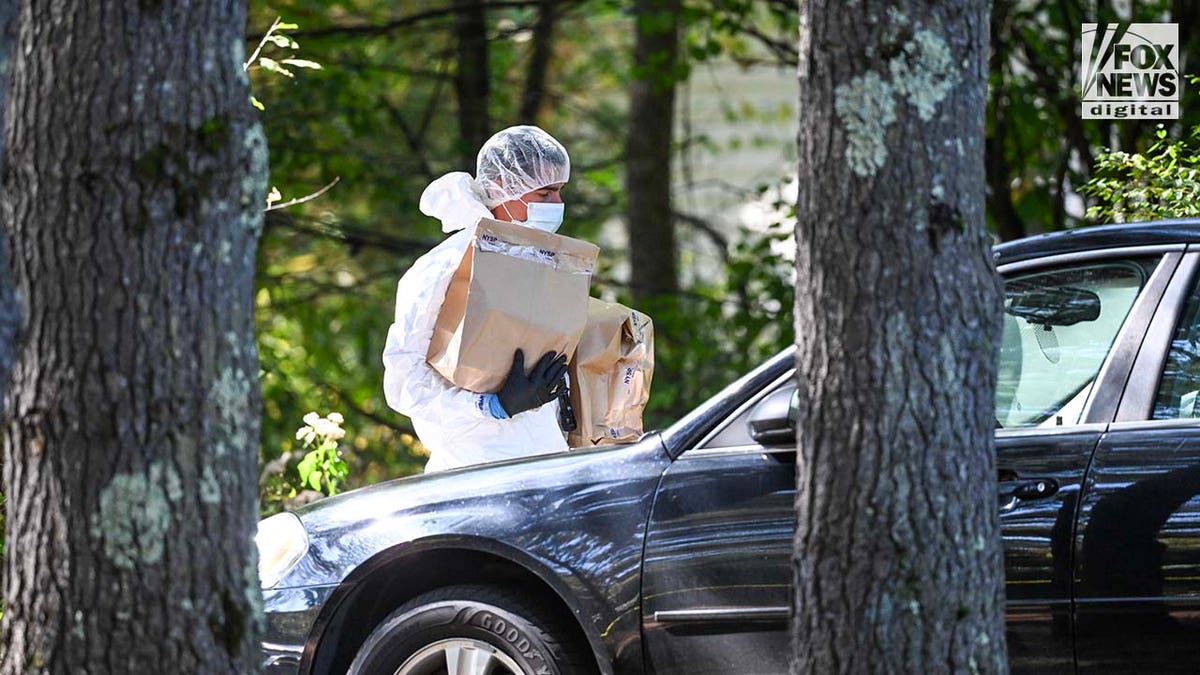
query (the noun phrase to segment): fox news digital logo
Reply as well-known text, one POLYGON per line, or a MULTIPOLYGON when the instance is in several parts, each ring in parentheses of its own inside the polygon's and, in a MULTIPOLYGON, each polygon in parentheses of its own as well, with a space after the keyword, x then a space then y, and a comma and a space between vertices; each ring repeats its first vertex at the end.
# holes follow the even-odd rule
POLYGON ((1081 75, 1082 115, 1083 119, 1178 119, 1181 84, 1177 23, 1083 24, 1081 75))

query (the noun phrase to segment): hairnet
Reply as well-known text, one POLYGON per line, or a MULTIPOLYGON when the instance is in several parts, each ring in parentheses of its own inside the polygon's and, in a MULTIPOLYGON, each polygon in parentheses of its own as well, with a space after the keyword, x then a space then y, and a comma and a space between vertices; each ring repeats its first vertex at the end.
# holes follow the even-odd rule
POLYGON ((570 161, 566 149, 549 134, 536 126, 513 126, 498 132, 481 146, 477 159, 476 185, 485 205, 489 208, 552 184, 567 183, 570 173, 570 161))

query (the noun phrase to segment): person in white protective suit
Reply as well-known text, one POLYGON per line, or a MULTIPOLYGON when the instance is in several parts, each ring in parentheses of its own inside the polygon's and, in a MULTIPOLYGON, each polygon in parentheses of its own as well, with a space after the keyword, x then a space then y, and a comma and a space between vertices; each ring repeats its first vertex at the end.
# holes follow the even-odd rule
POLYGON ((571 172, 567 150, 549 134, 534 126, 514 126, 496 133, 479 150, 475 177, 465 172, 452 172, 433 181, 422 193, 419 206, 422 213, 440 219, 444 233, 455 233, 416 261, 398 283, 394 323, 390 326, 383 355, 385 396, 389 407, 411 418, 418 437, 432 453, 424 471, 429 472, 537 454, 557 452, 568 448, 558 421, 557 398, 566 368, 566 356, 551 352, 544 355, 527 371, 524 354, 517 350, 510 373, 498 392, 472 392, 453 385, 429 365, 426 359, 435 324, 451 279, 470 242, 470 228, 482 217, 491 217, 553 232, 561 225, 564 208, 560 193, 571 172))

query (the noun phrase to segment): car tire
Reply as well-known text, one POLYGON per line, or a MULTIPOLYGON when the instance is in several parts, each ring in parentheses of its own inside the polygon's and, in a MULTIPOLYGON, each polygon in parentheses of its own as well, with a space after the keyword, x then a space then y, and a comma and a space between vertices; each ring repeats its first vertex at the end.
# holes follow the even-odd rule
POLYGON ((362 645, 348 671, 350 675, 455 675, 448 662, 469 661, 479 665, 474 669, 463 667, 460 672, 487 672, 499 675, 510 672, 516 675, 589 675, 595 670, 590 664, 590 652, 571 632, 560 627, 563 619, 516 592, 494 587, 465 585, 442 588, 418 596, 394 611, 377 626, 362 645), (490 670, 481 664, 490 663, 490 670))

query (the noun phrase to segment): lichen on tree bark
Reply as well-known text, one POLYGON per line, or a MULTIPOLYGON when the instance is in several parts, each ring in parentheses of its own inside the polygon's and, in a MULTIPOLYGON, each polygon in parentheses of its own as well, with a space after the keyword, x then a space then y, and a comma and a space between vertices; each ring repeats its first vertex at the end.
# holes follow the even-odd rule
POLYGON ((253 271, 266 185, 266 150, 242 67, 246 4, 227 0, 178 3, 59 1, 21 4, 4 133, 8 151, 1 207, 13 248, 13 272, 22 305, 23 335, 6 404, 4 487, 8 500, 9 537, 4 579, 6 607, 0 627, 0 673, 250 672, 258 668, 259 598, 251 537, 257 518, 258 363, 253 334, 253 271))

